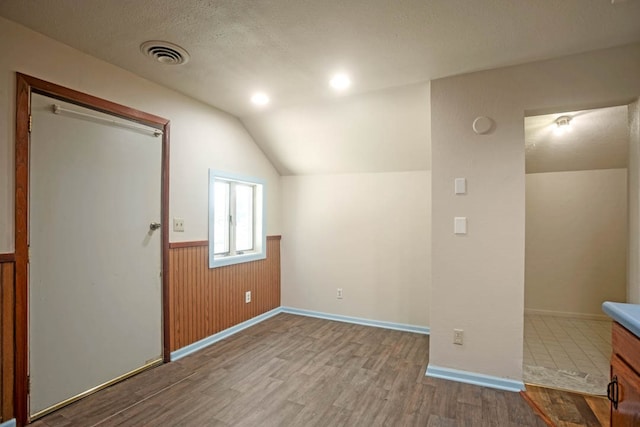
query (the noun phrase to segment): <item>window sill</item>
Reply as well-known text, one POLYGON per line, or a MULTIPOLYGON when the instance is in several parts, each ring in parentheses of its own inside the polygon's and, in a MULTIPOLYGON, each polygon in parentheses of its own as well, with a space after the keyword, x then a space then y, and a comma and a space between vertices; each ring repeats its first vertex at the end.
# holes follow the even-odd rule
POLYGON ((248 262, 259 260, 266 259, 266 251, 259 252, 252 252, 239 255, 229 256, 216 256, 210 263, 209 267, 214 268, 248 262))

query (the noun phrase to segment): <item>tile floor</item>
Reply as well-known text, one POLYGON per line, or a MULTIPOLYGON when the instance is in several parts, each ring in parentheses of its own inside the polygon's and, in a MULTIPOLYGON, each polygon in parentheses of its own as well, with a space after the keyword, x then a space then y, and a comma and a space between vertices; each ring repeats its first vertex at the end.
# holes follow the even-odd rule
MULTIPOLYGON (((529 382, 526 374, 527 366, 548 368, 549 372, 553 370, 587 374, 592 378, 598 378, 599 382, 608 380, 609 374, 609 362, 611 351, 611 321, 603 320, 595 320, 526 314, 524 322, 524 350, 525 382, 529 382)), ((559 384, 540 384, 541 385, 556 386, 559 384)), ((598 385, 598 391, 603 385, 598 385)), ((539 377, 536 383, 541 382, 539 377)), ((586 390, 575 390, 586 392, 586 390)))

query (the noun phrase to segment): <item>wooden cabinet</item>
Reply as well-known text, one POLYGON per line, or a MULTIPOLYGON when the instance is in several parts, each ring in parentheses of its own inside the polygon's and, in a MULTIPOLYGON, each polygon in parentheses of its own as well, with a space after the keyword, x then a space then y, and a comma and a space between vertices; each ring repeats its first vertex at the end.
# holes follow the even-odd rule
POLYGON ((608 388, 608 396, 611 401, 611 427, 640 427, 640 339, 627 330, 618 323, 614 321, 612 340, 611 377, 611 382, 608 388))

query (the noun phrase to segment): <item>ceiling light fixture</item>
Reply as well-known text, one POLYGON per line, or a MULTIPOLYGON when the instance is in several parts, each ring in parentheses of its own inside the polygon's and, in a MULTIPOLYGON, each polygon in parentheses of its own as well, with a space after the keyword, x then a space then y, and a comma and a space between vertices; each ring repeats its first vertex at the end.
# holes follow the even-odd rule
POLYGON ((269 103, 270 101, 269 96, 262 92, 259 92, 254 94, 251 98, 251 102, 255 104, 256 105, 263 106, 269 103))
POLYGON ((339 73, 334 75, 331 79, 329 83, 331 87, 337 90, 344 90, 351 86, 351 81, 349 77, 349 76, 343 73, 339 73))
POLYGON ((560 116, 555 120, 556 126, 555 133, 560 135, 571 130, 571 122, 572 118, 569 116, 560 116))

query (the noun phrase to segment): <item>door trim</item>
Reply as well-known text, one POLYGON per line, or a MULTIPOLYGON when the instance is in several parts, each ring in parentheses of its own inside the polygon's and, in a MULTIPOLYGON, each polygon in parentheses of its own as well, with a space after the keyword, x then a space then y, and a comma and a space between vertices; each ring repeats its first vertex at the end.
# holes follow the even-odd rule
POLYGON ((28 289, 29 200, 30 128, 31 93, 36 93, 131 120, 163 131, 162 140, 161 193, 161 215, 162 233, 161 252, 162 274, 162 334, 163 362, 170 362, 169 279, 169 161, 170 121, 160 117, 26 75, 16 72, 16 123, 15 146, 15 299, 15 381, 14 388, 15 416, 19 425, 25 425, 28 421, 29 368, 28 327, 29 310, 28 289))

